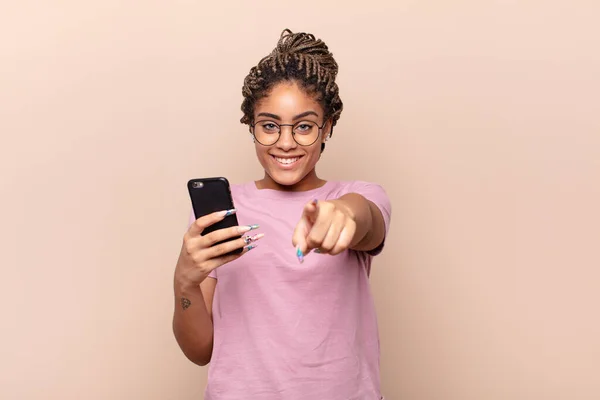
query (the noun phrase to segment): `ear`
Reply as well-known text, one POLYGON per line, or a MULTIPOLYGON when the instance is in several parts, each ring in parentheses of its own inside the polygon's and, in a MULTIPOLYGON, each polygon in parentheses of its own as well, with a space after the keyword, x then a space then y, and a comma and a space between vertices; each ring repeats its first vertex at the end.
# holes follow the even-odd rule
POLYGON ((330 118, 323 128, 323 132, 321 146, 321 152, 322 154, 325 149, 325 142, 332 136, 333 130, 333 123, 331 119, 330 118))
POLYGON ((252 131, 252 127, 250 124, 248 127, 249 133, 252 139, 253 143, 256 143, 256 140, 252 131))
POLYGON ((332 136, 333 132, 333 123, 332 119, 329 119, 325 125, 323 129, 323 133, 322 142, 324 143, 332 136))

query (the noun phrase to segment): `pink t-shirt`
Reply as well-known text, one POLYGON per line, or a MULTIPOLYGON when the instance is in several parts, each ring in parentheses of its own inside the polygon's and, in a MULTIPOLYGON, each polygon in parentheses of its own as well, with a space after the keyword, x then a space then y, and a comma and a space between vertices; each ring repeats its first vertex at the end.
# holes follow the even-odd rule
POLYGON ((302 264, 298 262, 292 242, 293 230, 301 215, 304 204, 313 199, 325 200, 338 198, 347 193, 360 193, 378 206, 384 216, 387 235, 391 213, 391 204, 383 188, 377 184, 358 181, 339 182, 329 181, 320 188, 303 192, 286 192, 267 189, 258 190, 253 182, 231 187, 240 225, 259 224, 260 228, 253 233, 265 233, 256 248, 234 261, 218 268, 210 275, 218 280, 213 302, 214 345, 205 395, 205 400, 307 400, 381 400, 379 361, 380 348, 376 313, 368 281, 373 256, 380 252, 384 244, 369 254, 365 252, 347 251, 336 256, 309 253, 302 264))

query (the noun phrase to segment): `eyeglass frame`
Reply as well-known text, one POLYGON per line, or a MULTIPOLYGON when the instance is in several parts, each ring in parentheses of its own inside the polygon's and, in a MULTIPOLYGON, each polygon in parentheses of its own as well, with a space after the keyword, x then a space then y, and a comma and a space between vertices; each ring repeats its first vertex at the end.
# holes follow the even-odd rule
MULTIPOLYGON (((294 142, 300 146, 306 147, 314 145, 318 140, 322 133, 323 128, 324 128, 328 121, 327 119, 320 127, 315 121, 300 121, 294 124, 280 124, 276 122, 269 119, 261 119, 249 125, 249 130, 251 134, 256 141, 263 146, 268 147, 275 145, 279 141, 281 137, 281 128, 284 126, 288 126, 292 127, 291 132, 294 142), (270 145, 266 145, 259 141, 254 133, 255 128, 256 124, 266 121, 273 123, 279 127, 278 136, 277 140, 270 145), (317 136, 313 142, 309 144, 301 144, 296 140, 295 135, 296 135, 293 129, 293 127, 302 122, 313 122, 317 127, 319 132, 317 136)), ((328 137, 331 137, 333 132, 333 125, 331 131, 328 137)))

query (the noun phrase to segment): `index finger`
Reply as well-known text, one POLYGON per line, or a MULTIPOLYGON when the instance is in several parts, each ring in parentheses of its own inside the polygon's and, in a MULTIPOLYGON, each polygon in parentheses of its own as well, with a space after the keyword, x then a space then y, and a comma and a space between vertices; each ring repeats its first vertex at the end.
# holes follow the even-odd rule
POLYGON ((301 263, 305 254, 306 255, 308 251, 308 246, 306 242, 306 237, 308 233, 309 228, 308 228, 306 219, 303 217, 298 223, 295 228, 293 233, 292 240, 292 244, 295 248, 296 256, 301 263))
POLYGON ((196 236, 201 234, 206 228, 220 221, 228 216, 236 213, 237 209, 232 209, 228 210, 220 211, 208 214, 197 219, 191 224, 188 230, 188 234, 192 236, 196 236))
POLYGON ((305 255, 311 250, 306 241, 308 233, 311 229, 314 220, 317 218, 319 209, 318 206, 318 200, 315 199, 305 205, 303 211, 302 215, 294 230, 292 238, 292 243, 295 248, 295 253, 300 263, 302 263, 305 255))

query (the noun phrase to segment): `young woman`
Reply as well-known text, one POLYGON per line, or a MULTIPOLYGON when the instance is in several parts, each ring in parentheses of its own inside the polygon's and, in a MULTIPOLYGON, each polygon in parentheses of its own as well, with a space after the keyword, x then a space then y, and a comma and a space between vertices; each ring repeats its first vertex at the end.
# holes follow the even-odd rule
POLYGON ((184 354, 198 366, 210 363, 205 400, 259 399, 264 400, 380 400, 379 343, 376 315, 368 280, 372 259, 382 250, 390 222, 391 206, 384 189, 377 184, 360 181, 327 181, 318 177, 315 168, 343 110, 336 79, 338 66, 327 46, 312 35, 285 30, 274 50, 251 69, 244 82, 241 122, 248 125, 254 141, 257 157, 265 171, 263 179, 240 185, 231 185, 236 210, 224 210, 190 222, 175 270, 174 289, 175 293, 174 334, 184 354), (201 236, 203 229, 236 211, 240 225, 201 236), (222 256, 235 248, 244 248, 240 255, 222 256), (245 234, 241 239, 213 245, 241 233, 245 234))

